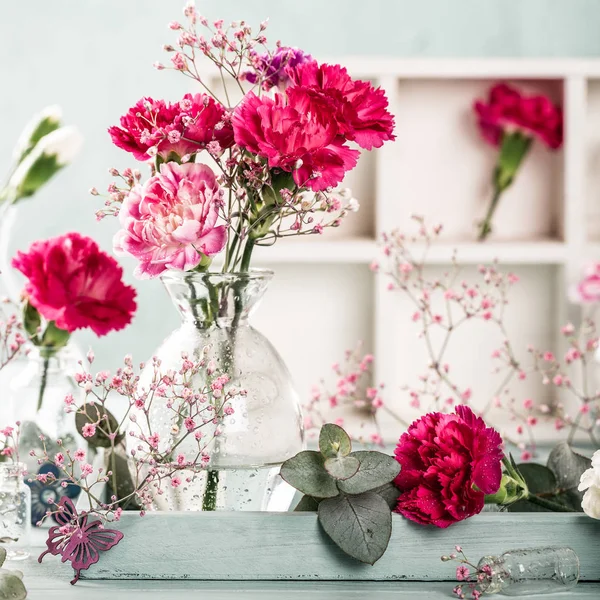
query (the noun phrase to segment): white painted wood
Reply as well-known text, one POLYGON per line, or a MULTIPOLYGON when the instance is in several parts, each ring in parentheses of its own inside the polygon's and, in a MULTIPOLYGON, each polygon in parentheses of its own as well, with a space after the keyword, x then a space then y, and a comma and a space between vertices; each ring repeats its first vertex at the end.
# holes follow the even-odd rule
MULTIPOLYGON (((381 280, 379 306, 383 336, 377 354, 379 380, 386 383, 385 401, 408 423, 425 412, 447 408, 424 401, 417 407, 411 406, 411 397, 403 388, 408 385, 412 389, 421 389, 419 377, 428 374, 428 366, 431 362, 425 341, 421 338, 422 326, 419 321, 413 322, 410 317, 417 309, 404 293, 385 290, 385 281, 381 280)), ((510 269, 521 279, 509 292, 509 303, 505 311, 505 326, 519 360, 528 360, 527 348, 529 344, 545 349, 554 347, 554 312, 556 288, 556 269, 551 266, 514 266, 510 269)), ((495 363, 491 358, 492 352, 501 347, 504 337, 498 328, 491 323, 479 319, 466 322, 455 330, 440 363, 449 365, 449 376, 461 390, 472 389, 471 403, 480 409, 491 403, 506 373, 493 374, 495 363)), ((532 398, 541 403, 553 401, 552 388, 542 384, 541 378, 531 374, 525 381, 512 380, 511 388, 519 407, 526 398, 532 398)), ((492 408, 486 418, 505 434, 515 434, 515 426, 508 412, 492 408)), ((382 414, 380 422, 385 440, 396 441, 402 431, 401 425, 382 414)), ((431 344, 437 360, 446 333, 439 327, 431 327, 431 344)), ((475 266, 462 269, 459 279, 473 284, 482 280, 475 266)), ((425 276, 432 280, 442 278, 448 267, 432 266, 426 269, 425 276)), ((445 302, 441 293, 431 298, 434 311, 442 315, 446 314, 445 302)), ((451 396, 450 389, 444 386, 442 400, 451 396)), ((520 442, 522 436, 510 436, 520 442)), ((554 436, 556 432, 550 431, 546 434, 554 436)), ((541 435, 543 431, 537 429, 536 434, 541 435)), ((460 402, 454 398, 455 405, 460 402)))
POLYGON ((440 556, 451 552, 455 544, 460 544, 474 561, 487 554, 499 554, 510 549, 561 544, 572 547, 581 559, 581 580, 600 580, 600 547, 597 543, 600 523, 582 514, 544 514, 484 513, 446 529, 419 526, 395 514, 392 537, 386 553, 374 566, 359 563, 343 554, 321 531, 315 513, 149 513, 144 518, 128 513, 115 526, 126 534, 121 542, 101 557, 100 562, 81 574, 87 579, 149 579, 252 580, 374 580, 453 581, 456 567, 440 561, 440 556))

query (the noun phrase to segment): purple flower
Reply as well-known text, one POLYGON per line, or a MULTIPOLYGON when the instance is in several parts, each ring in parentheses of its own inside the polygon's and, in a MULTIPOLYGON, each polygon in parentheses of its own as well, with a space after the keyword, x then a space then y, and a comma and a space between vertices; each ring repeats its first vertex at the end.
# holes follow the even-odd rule
POLYGON ((76 572, 75 578, 70 582, 73 586, 79 579, 81 570, 87 569, 93 564, 98 563, 100 552, 108 550, 117 544, 124 536, 120 531, 105 529, 100 520, 88 522, 88 514, 84 511, 80 516, 69 498, 63 497, 59 504, 59 511, 54 518, 60 525, 50 528, 46 544, 48 549, 37 558, 40 563, 46 554, 61 555, 63 563, 69 561, 76 572))
POLYGON ((301 49, 283 46, 278 48, 274 53, 266 53, 261 55, 255 54, 252 56, 253 62, 254 72, 250 71, 243 74, 246 80, 254 84, 260 81, 265 89, 270 89, 276 87, 283 89, 288 85, 290 78, 287 72, 288 67, 292 69, 301 64, 308 62, 314 62, 312 56, 304 53, 301 49))

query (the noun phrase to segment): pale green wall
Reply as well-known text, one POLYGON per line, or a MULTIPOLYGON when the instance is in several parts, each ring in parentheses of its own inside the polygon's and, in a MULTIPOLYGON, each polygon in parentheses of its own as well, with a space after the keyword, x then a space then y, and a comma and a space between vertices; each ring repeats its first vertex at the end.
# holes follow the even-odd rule
MULTIPOLYGON (((86 137, 85 149, 75 164, 55 179, 35 200, 24 204, 14 234, 12 247, 24 249, 35 239, 74 230, 93 236, 108 250, 116 222, 95 223, 93 214, 99 203, 86 193, 91 186, 105 187, 109 180, 107 170, 111 165, 122 168, 132 163, 126 155, 112 146, 105 131, 142 94, 178 98, 187 88, 188 80, 172 73, 157 73, 150 65, 162 56, 161 45, 175 38, 165 24, 181 16, 182 0, 4 0, 0 12, 0 174, 7 169, 13 143, 29 116, 41 107, 55 102, 63 106, 66 120, 79 126, 86 137)), ((212 19, 220 15, 227 20, 245 18, 255 23, 270 15, 272 38, 305 48, 317 57, 350 54, 424 56, 600 56, 600 0, 302 0, 199 0, 198 4, 212 19)), ((114 360, 127 351, 142 361, 176 323, 176 316, 157 281, 136 283, 140 294, 140 309, 133 328, 94 343, 100 367, 114 367, 114 360)), ((80 338, 85 346, 94 340, 91 335, 80 338)), ((133 268, 132 261, 122 261, 129 274, 133 268)))

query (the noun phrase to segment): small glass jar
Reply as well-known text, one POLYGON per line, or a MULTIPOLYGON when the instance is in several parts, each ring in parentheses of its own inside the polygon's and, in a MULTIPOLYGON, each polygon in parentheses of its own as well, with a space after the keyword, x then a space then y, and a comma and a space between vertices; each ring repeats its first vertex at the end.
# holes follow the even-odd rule
POLYGON ((482 558, 478 565, 478 572, 488 575, 479 584, 480 591, 491 594, 500 593, 511 596, 516 596, 562 592, 572 589, 578 582, 580 571, 578 555, 570 548, 566 547, 544 547, 528 549, 514 550, 506 552, 500 556, 487 556, 482 558))
POLYGON ((30 556, 29 550, 31 526, 31 492, 24 480, 26 468, 24 463, 0 463, 0 537, 7 550, 7 560, 23 560, 30 556))
POLYGON ((45 444, 50 456, 66 448, 73 451, 82 446, 82 441, 77 432, 74 415, 66 413, 64 399, 69 394, 73 395, 76 405, 80 404, 81 392, 73 378, 78 369, 79 351, 70 344, 60 350, 47 356, 36 347, 32 347, 26 357, 18 362, 18 368, 7 388, 12 423, 19 421, 21 425, 19 451, 30 475, 35 476, 39 466, 36 459, 29 454, 33 449, 38 455, 42 453, 45 444), (58 439, 62 440, 62 449, 55 444, 58 439), (40 439, 40 434, 46 438, 44 444, 40 439))

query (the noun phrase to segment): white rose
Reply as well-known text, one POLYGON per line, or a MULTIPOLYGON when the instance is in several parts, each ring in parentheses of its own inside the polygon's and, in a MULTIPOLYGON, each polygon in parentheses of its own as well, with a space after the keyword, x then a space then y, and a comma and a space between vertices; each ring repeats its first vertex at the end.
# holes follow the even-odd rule
POLYGON ((592 458, 592 467, 584 472, 581 477, 578 489, 585 492, 582 502, 582 508, 587 515, 595 519, 600 519, 600 450, 595 452, 592 458))

